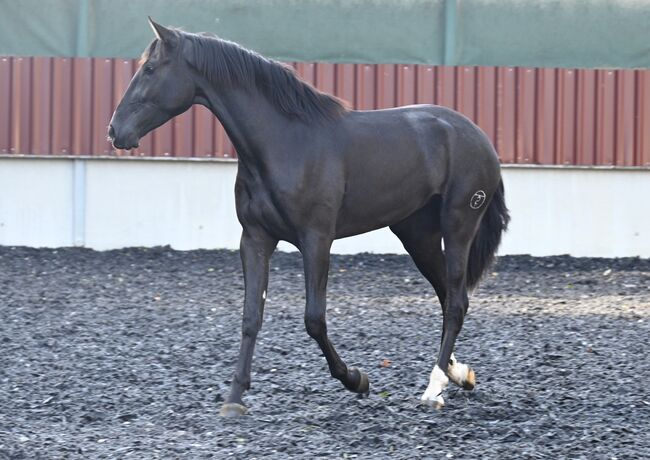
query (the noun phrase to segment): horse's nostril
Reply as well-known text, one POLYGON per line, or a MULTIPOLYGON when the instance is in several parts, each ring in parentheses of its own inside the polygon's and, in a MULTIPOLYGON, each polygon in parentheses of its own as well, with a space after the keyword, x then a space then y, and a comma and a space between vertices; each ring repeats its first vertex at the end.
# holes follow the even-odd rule
POLYGON ((108 137, 112 140, 113 139, 115 139, 115 131, 113 125, 111 125, 113 124, 109 125, 108 133, 108 137))

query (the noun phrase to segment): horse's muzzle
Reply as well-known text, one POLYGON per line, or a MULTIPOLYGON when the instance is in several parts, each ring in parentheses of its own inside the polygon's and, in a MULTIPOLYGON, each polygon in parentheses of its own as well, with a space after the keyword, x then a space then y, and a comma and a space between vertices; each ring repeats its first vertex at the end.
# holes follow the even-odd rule
POLYGON ((117 132, 111 123, 108 130, 108 140, 110 141, 114 148, 119 149, 130 150, 139 147, 139 139, 135 138, 122 137, 118 136, 117 132))

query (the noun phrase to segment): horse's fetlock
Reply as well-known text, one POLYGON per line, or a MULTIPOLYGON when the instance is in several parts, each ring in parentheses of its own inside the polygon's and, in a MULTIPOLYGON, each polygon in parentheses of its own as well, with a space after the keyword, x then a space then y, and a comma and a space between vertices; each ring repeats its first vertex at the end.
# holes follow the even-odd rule
POLYGON ((341 380, 347 376, 348 372, 347 367, 345 366, 337 366, 334 368, 329 370, 332 377, 341 380))
POLYGON ((234 381, 238 384, 245 390, 249 390, 250 388, 251 381, 250 376, 242 376, 235 374, 234 379, 234 381))

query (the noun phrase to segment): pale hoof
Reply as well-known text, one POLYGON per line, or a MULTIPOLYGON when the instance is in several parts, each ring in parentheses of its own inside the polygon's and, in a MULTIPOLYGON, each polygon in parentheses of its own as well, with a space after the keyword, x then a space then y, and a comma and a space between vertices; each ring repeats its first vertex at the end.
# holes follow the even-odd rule
POLYGON ((247 413, 247 408, 241 404, 235 403, 226 403, 222 405, 219 414, 220 416, 229 418, 242 416, 247 413))
POLYGON ((473 369, 469 368, 466 379, 462 384, 462 388, 466 390, 471 391, 475 388, 476 380, 475 373, 473 369))
POLYGON ((443 408, 445 404, 443 397, 440 394, 436 396, 429 396, 425 393, 421 398, 421 403, 431 407, 437 410, 439 410, 443 408))
POLYGON ((450 380, 460 387, 466 390, 473 390, 476 382, 475 374, 472 368, 465 364, 460 363, 455 360, 452 356, 448 370, 448 376, 450 380))
POLYGON ((431 377, 429 377, 429 385, 422 395, 420 399, 422 403, 432 407, 435 409, 441 409, 445 406, 445 401, 442 396, 443 391, 449 382, 449 379, 441 369, 436 365, 431 372, 431 377))
POLYGON ((429 384, 421 398, 422 403, 428 405, 437 409, 441 409, 445 404, 442 394, 447 385, 448 385, 449 379, 441 369, 436 365, 432 371, 430 377, 429 384))

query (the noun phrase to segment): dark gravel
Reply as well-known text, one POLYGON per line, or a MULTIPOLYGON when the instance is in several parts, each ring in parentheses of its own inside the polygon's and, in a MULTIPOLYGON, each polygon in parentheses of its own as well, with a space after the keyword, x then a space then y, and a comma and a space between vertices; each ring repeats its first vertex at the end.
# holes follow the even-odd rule
POLYGON ((323 357, 304 331, 302 318, 304 298, 301 260, 297 254, 278 253, 274 256, 265 320, 256 352, 252 388, 245 398, 250 415, 234 420, 219 418, 218 409, 228 390, 238 348, 243 288, 238 253, 227 251, 178 252, 164 248, 97 252, 81 249, 52 250, 0 247, 0 459, 69 458, 316 458, 548 458, 621 459, 650 457, 650 412, 648 343, 650 339, 650 260, 503 257, 470 300, 470 311, 457 347, 457 357, 475 368, 479 385, 472 394, 449 386, 444 411, 418 405, 440 342, 441 313, 432 290, 405 256, 333 256, 329 294, 329 329, 332 340, 348 364, 363 367, 372 379, 370 397, 361 400, 330 377, 323 357))

